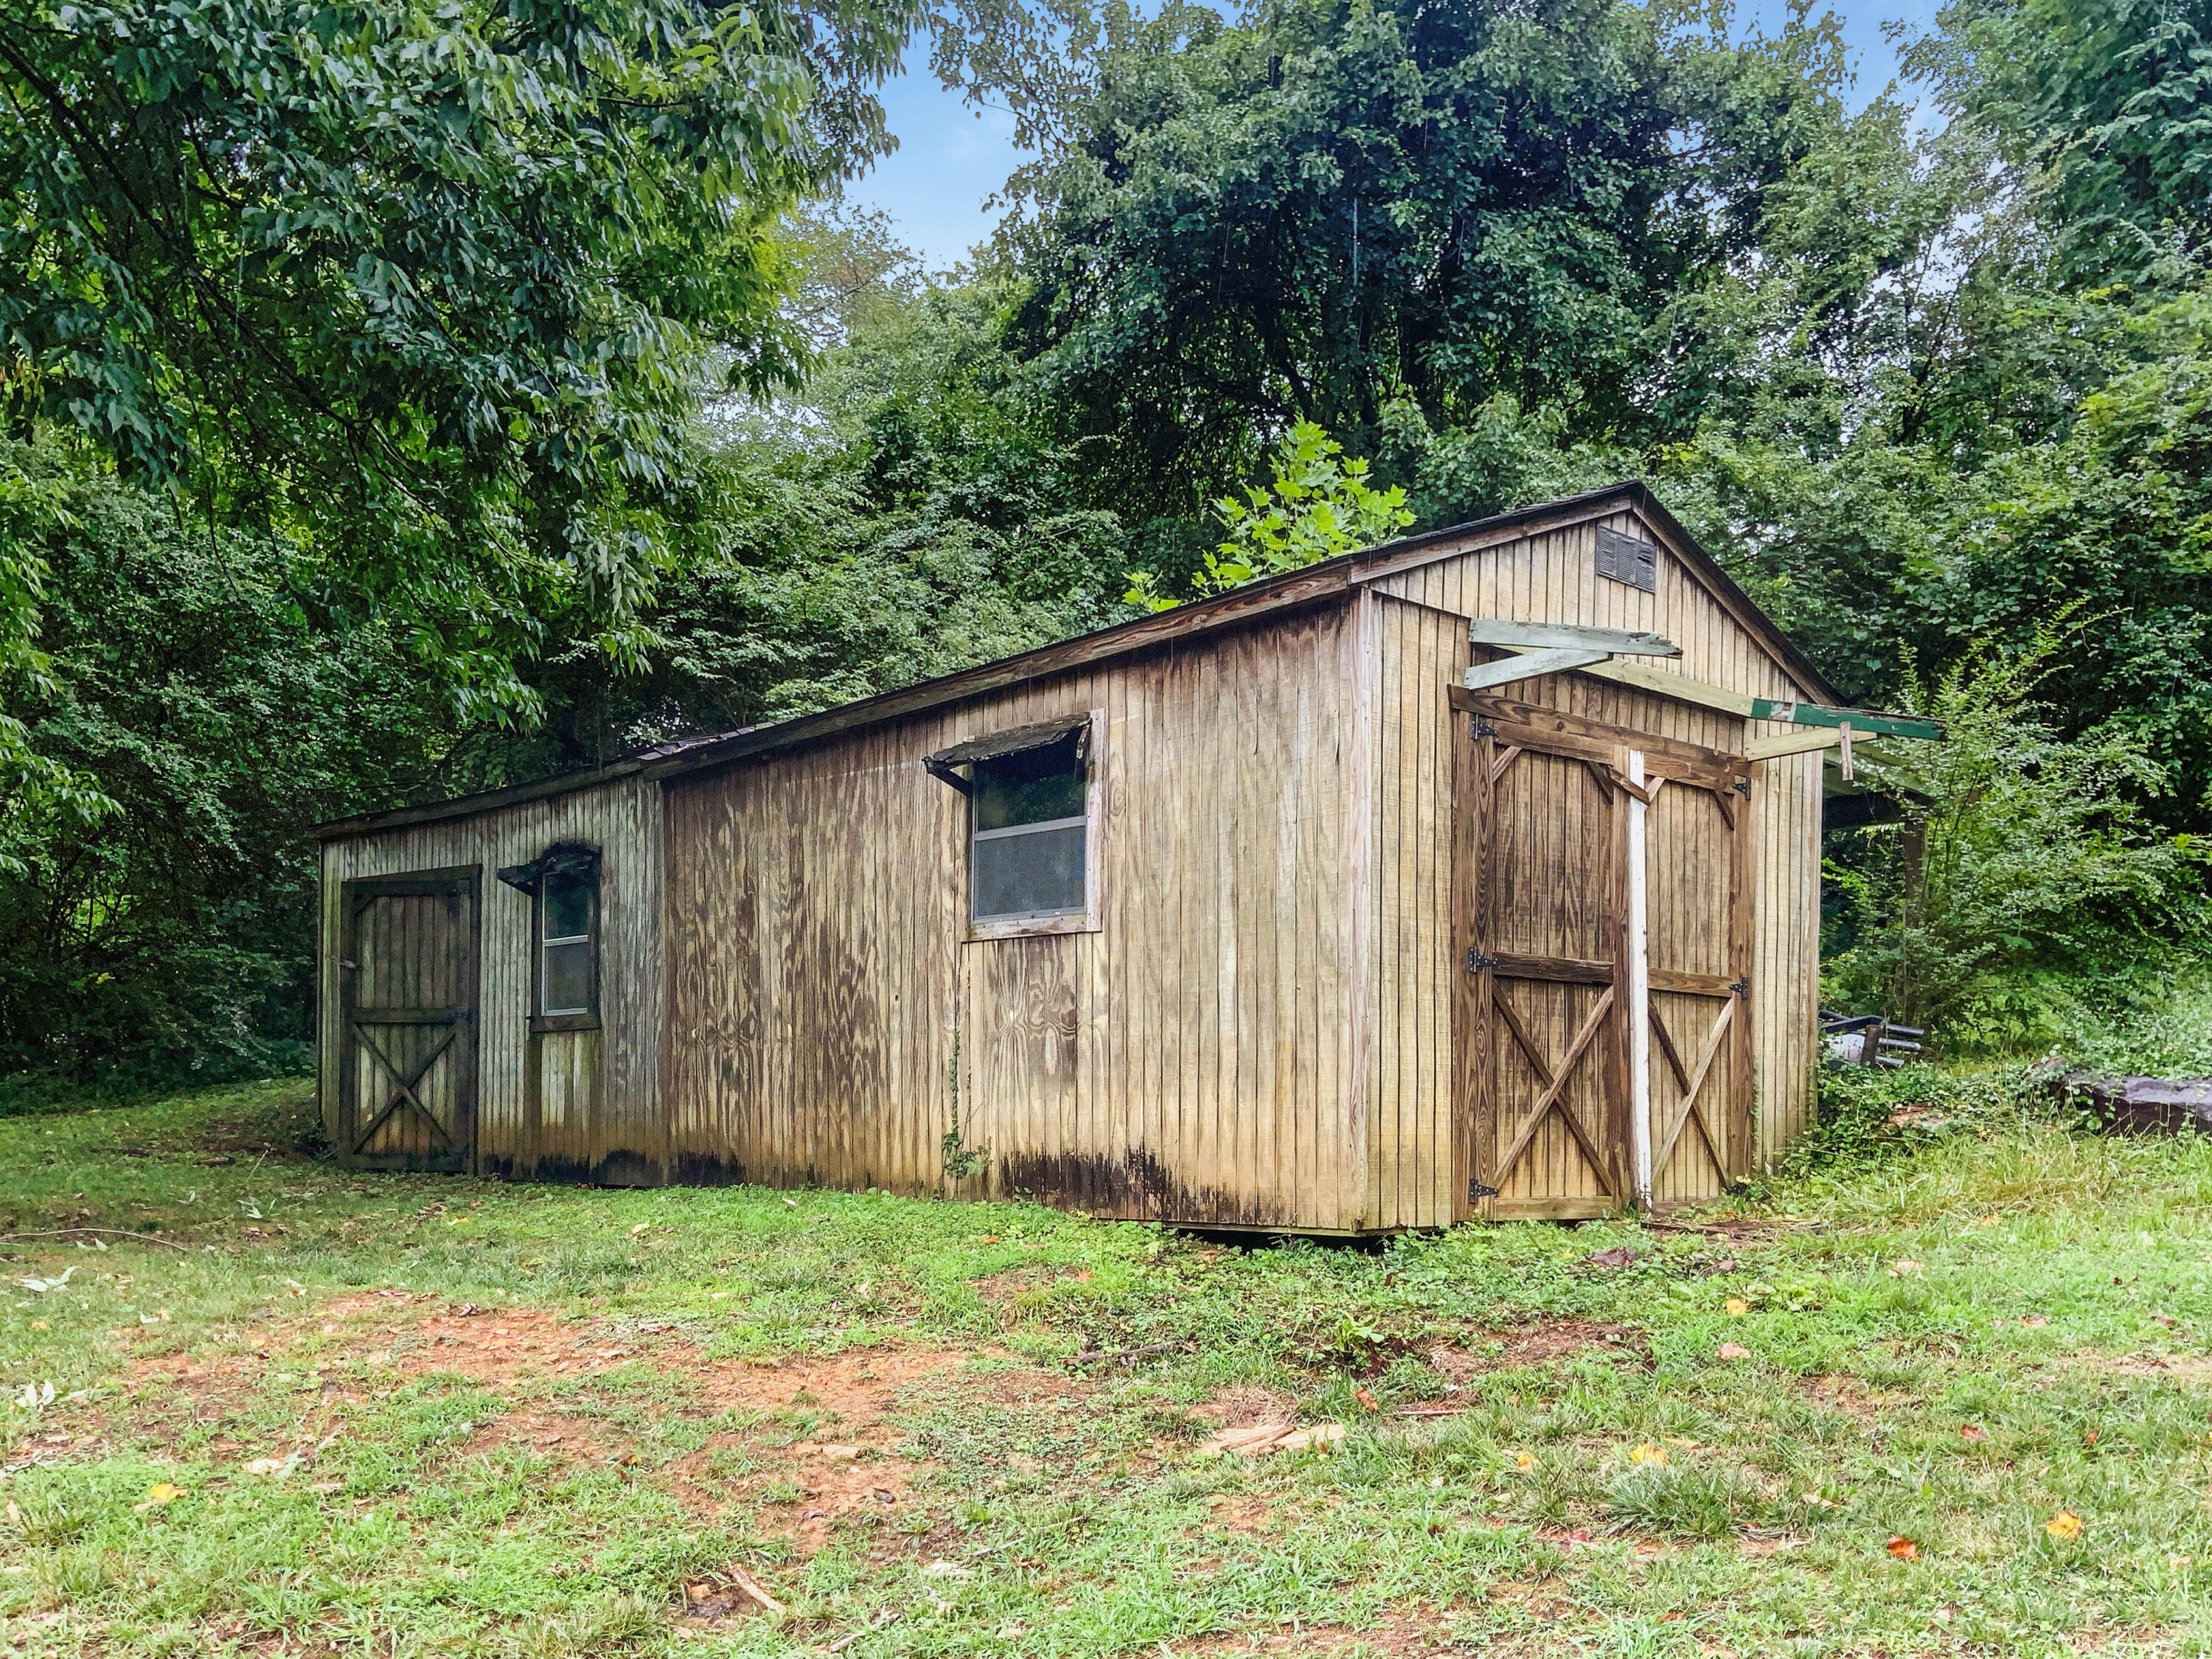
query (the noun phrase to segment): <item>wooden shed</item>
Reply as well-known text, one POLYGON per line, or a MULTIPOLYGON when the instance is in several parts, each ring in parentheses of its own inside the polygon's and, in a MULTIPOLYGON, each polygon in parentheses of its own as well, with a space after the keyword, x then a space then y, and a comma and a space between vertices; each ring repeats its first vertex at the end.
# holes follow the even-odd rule
POLYGON ((1347 1234, 1705 1200, 1808 1127, 1815 1050, 1821 747, 1838 733, 1790 722, 1834 698, 1814 670, 1641 485, 1629 484, 1393 544, 1008 659, 817 714, 646 751, 589 774, 325 826, 320 1077, 330 1135, 352 1164, 623 1184, 752 1182, 965 1196, 1023 1194, 1095 1213, 1208 1226, 1347 1234))

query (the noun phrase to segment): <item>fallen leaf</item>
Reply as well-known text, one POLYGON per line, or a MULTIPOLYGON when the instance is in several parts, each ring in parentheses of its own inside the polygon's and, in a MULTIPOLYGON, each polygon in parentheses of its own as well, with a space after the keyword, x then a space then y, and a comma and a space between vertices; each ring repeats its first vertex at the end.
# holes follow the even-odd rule
POLYGON ((1515 1464, 1516 1469, 1522 1472, 1533 1471, 1536 1467, 1538 1462, 1533 1454, 1524 1451, 1516 1455, 1515 1464))
POLYGON ((1088 1271, 1081 1271, 1070 1275, 1071 1279, 1077 1282, 1086 1282, 1091 1279, 1093 1274, 1088 1271))
POLYGON ((1717 1349, 1717 1357, 1723 1359, 1741 1359, 1752 1358, 1751 1351, 1747 1347, 1733 1342, 1724 1342, 1717 1349))
POLYGON ((1982 1442, 1987 1437, 1984 1431, 1978 1425, 1968 1424, 1961 1426, 1960 1432, 1962 1438, 1969 1442, 1982 1442))
POLYGON ((2092 1428, 2083 1431, 2083 1439, 2085 1445, 2094 1445, 2098 1443, 2100 1431, 2092 1428))
POLYGON ((1355 1390, 1355 1398, 1364 1409, 1372 1412, 1380 1410, 1379 1403, 1370 1389, 1363 1387, 1355 1390))
POLYGON ((2022 1318, 2019 1322, 2024 1327, 2033 1328, 2046 1327, 2051 1322, 2045 1316, 2032 1315, 2022 1318))
POLYGON ((2046 1534, 2055 1539, 2071 1539, 2078 1536, 2082 1530, 2083 1523, 2080 1517, 2069 1511, 2061 1510, 2045 1526, 2046 1534))
POLYGON ((1701 1443, 1692 1439, 1674 1436, 1662 1437, 1668 1443, 1686 1450, 1699 1449, 1701 1443))
POLYGON ((164 1506, 187 1494, 189 1490, 167 1482, 158 1482, 150 1487, 144 1499, 134 1507, 134 1513, 143 1514, 153 1509, 164 1506))
POLYGON ((639 1224, 632 1227, 629 1231, 629 1236, 633 1237, 642 1237, 650 1231, 650 1224, 639 1224))
POLYGON ((1668 1454, 1664 1447, 1645 1442, 1633 1448, 1630 1455, 1632 1462, 1637 1464, 1665 1465, 1668 1462, 1668 1454))
POLYGON ((30 1328, 34 1330, 44 1331, 50 1329, 49 1322, 42 1320, 35 1320, 30 1322, 30 1328))
POLYGON ((1730 1297, 1726 1301, 1725 1307, 1727 1312, 1731 1316, 1742 1316, 1750 1312, 1750 1305, 1747 1300, 1740 1297, 1730 1297))
POLYGON ((1587 1264, 1601 1267, 1617 1268, 1632 1264, 1641 1258, 1639 1253, 1624 1245, 1600 1250, 1586 1255, 1584 1261, 1587 1264))
POLYGON ((940 1559, 930 1561, 921 1571, 926 1576, 947 1578, 965 1579, 974 1577, 973 1569, 949 1560, 940 1559))
POLYGON ((1886 1271, 1889 1276, 1895 1277, 1917 1276, 1922 1271, 1922 1264, 1916 1261, 1900 1259, 1890 1266, 1886 1271))
POLYGON ((1887 1545, 1887 1552, 1894 1557, 1902 1560, 1917 1560, 1919 1557, 1919 1550, 1917 1542, 1899 1535, 1891 1537, 1887 1545))

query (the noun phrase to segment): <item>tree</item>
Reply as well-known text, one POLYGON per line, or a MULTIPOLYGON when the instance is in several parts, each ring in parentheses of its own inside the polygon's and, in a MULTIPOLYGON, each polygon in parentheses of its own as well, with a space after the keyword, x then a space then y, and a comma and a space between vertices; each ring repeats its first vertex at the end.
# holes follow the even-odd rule
POLYGON ((1938 29, 1915 44, 1907 64, 1931 82, 1951 114, 1995 136, 2036 216, 2046 228, 2057 274, 2078 287, 2103 287, 2116 281, 2139 282, 2174 254, 2200 260, 2212 246, 2212 5, 2206 0, 1953 0, 1941 10, 1938 29))
POLYGON ((1869 875, 1850 880, 1858 936, 1832 969, 1844 999, 1922 1024, 1948 1024, 1946 1039, 1962 1047, 1978 1039, 2003 1049, 2037 1034, 2006 1027, 2019 1012, 2006 983, 2023 973, 2063 966, 2091 970, 2167 949, 2160 944, 2202 931, 2205 851, 2194 839, 2160 833, 2142 818, 2139 793, 2164 787, 2163 773, 2130 732, 2112 722, 2071 738, 2062 736, 2035 695, 2087 621, 2061 619, 2040 628, 2023 651, 1978 645, 1931 679, 1908 673, 1899 699, 1905 708, 1944 723, 1942 744, 1899 744, 1864 763, 1873 778, 1905 804, 1901 822, 1859 833, 1899 844, 1869 875))
MULTIPOLYGON (((617 660, 635 654, 629 625, 665 563, 664 507, 684 482, 701 372, 711 356, 727 383, 756 391, 789 382, 803 362, 803 338, 779 311, 788 276, 770 231, 783 207, 884 145, 872 86, 892 64, 915 13, 909 0, 728 7, 707 0, 588 0, 566 8, 502 0, 0 0, 0 338, 10 356, 0 410, 73 430, 132 477, 312 550, 330 603, 389 619, 413 656, 453 686, 464 708, 527 713, 528 690, 512 671, 555 629, 582 628, 617 660)), ((25 563, 0 546, 18 592, 25 563)))
POLYGON ((403 797, 437 769, 445 744, 434 705, 382 629, 340 629, 302 606, 290 580, 295 554, 270 538, 182 524, 164 501, 106 476, 83 456, 0 445, 0 464, 44 493, 37 552, 52 574, 43 612, 48 673, 19 701, 30 746, 113 805, 106 813, 23 813, 15 823, 15 855, 0 884, 0 1073, 36 1068, 82 1079, 121 1072, 150 1080, 266 1073, 303 1060, 312 1002, 316 869, 313 823, 403 797))
POLYGON ((1037 183, 1044 217, 1015 244, 1030 288, 1008 337, 1036 367, 1069 436, 1088 445, 1102 507, 1170 499, 1187 516, 1251 466, 1269 434, 1309 419, 1372 453, 1385 407, 1407 398, 1439 432, 1459 425, 1498 395, 1572 410, 1580 435, 1644 434, 1658 323, 1676 295, 1717 276, 1757 216, 1757 198, 1832 114, 1826 60, 1726 48, 1680 33, 1664 12, 1609 0, 1544 0, 1535 6, 1405 0, 1281 0, 1236 27, 1178 11, 1105 58, 1097 92, 1070 122, 1075 138, 1037 183))
MULTIPOLYGON (((1377 544, 1413 521, 1401 486, 1378 490, 1367 482, 1370 464, 1364 459, 1340 461, 1343 447, 1312 422, 1295 425, 1275 451, 1270 486, 1245 485, 1243 500, 1225 496, 1214 504, 1227 535, 1206 557, 1193 583, 1194 597, 1204 598, 1231 591, 1256 580, 1302 568, 1332 556, 1377 544)), ((1158 613, 1182 602, 1163 592, 1153 571, 1133 571, 1126 600, 1158 613)))

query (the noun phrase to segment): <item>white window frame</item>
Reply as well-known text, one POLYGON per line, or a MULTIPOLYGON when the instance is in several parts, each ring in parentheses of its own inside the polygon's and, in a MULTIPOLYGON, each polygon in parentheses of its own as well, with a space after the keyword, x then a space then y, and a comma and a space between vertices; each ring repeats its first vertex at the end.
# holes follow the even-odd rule
POLYGON ((962 851, 963 938, 967 942, 1099 932, 1103 927, 1104 860, 1103 854, 1108 756, 1106 714, 1102 708, 1087 712, 1089 761, 1083 815, 990 831, 975 830, 972 797, 960 797, 963 818, 962 851), (976 919, 973 915, 975 849, 977 841, 1079 825, 1085 827, 1084 902, 1081 908, 1060 912, 976 919))

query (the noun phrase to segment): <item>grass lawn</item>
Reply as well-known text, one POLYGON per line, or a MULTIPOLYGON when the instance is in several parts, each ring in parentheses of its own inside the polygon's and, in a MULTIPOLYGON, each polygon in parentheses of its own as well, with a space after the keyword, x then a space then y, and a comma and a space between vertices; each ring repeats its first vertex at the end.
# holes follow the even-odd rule
POLYGON ((1139 1655, 2198 1653, 2212 1650, 2212 1145, 2102 1139, 1996 1105, 1906 1158, 1792 1183, 1677 1231, 1620 1224, 1474 1227, 1369 1250, 1294 1242, 1258 1248, 1038 1209, 757 1190, 621 1192, 349 1174, 314 1155, 308 1090, 289 1084, 0 1121, 0 1231, 9 1232, 0 1332, 0 1650, 12 1655, 554 1654, 1139 1655), (1253 1456, 1209 1446, 1224 1431, 1288 1419, 1346 1425, 1342 1438, 1253 1456), (23 1235, 93 1225, 167 1240, 23 1235))

